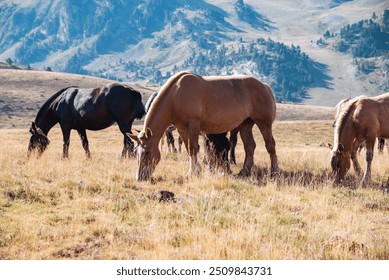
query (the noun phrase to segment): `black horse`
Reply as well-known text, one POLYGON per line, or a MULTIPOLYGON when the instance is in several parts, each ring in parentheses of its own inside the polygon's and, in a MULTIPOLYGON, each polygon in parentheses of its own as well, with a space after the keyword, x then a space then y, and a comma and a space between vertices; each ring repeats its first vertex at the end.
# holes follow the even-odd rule
POLYGON ((70 87, 62 89, 47 100, 39 111, 30 129, 31 136, 28 148, 28 156, 34 150, 41 154, 46 148, 49 143, 47 135, 50 130, 55 124, 59 123, 63 134, 63 158, 68 157, 68 152, 70 141, 70 135, 71 129, 77 130, 88 158, 90 154, 86 130, 99 130, 107 128, 116 122, 121 132, 124 136, 124 147, 122 153, 122 157, 133 155, 134 145, 126 133, 132 133, 131 129, 134 119, 141 119, 145 114, 145 109, 141 100, 141 93, 126 85, 117 83, 110 83, 103 87, 91 89, 83 89, 76 87, 70 87))

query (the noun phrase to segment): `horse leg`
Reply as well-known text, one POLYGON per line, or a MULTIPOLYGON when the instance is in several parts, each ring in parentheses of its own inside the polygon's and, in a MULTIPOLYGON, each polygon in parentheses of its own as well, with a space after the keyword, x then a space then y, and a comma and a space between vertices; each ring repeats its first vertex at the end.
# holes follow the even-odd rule
POLYGON ((179 153, 183 152, 182 151, 182 147, 181 149, 183 142, 183 140, 181 136, 179 136, 178 139, 179 153))
POLYGON ((189 174, 199 174, 201 170, 201 168, 197 160, 197 155, 199 151, 199 144, 198 142, 200 130, 200 123, 196 121, 193 121, 189 123, 188 130, 188 151, 190 158, 190 163, 189 174))
POLYGON ((127 134, 128 133, 132 134, 131 127, 132 121, 134 120, 132 120, 128 122, 124 121, 117 121, 119 128, 124 137, 123 143, 122 158, 126 158, 127 156, 129 157, 134 155, 134 144, 130 138, 127 134))
MULTIPOLYGON (((164 134, 165 134, 167 146, 167 150, 169 154, 170 152, 170 147, 169 138, 169 134, 168 130, 165 130, 164 134)), ((161 142, 163 138, 162 136, 161 140, 161 142)), ((162 149, 162 146, 161 147, 162 149)))
POLYGON ((68 158, 69 149, 70 141, 70 133, 71 129, 65 125, 61 124, 61 128, 63 136, 63 151, 62 158, 68 158))
POLYGON ((361 173, 361 168, 358 161, 357 156, 358 147, 354 147, 351 152, 351 159, 353 163, 354 170, 357 176, 359 176, 361 173))
POLYGON ((173 134, 171 130, 167 129, 165 132, 167 144, 168 146, 168 151, 171 152, 177 153, 177 149, 175 147, 174 143, 174 139, 173 134))
POLYGON ((252 128, 254 124, 253 122, 249 122, 245 121, 240 127, 240 133, 242 141, 244 146, 245 154, 244 162, 243 166, 241 170, 238 174, 240 176, 246 176, 250 175, 252 167, 253 167, 254 163, 254 153, 256 146, 253 135, 252 128))
POLYGON ((161 137, 159 144, 159 149, 161 152, 164 144, 165 139, 164 141, 164 137, 161 137))
POLYGON ((174 138, 173 133, 172 131, 169 131, 169 141, 171 145, 172 149, 174 153, 177 153, 177 150, 175 146, 175 142, 174 138))
POLYGON ((78 130, 77 130, 81 140, 83 148, 84 148, 87 158, 90 158, 91 154, 90 155, 89 145, 86 133, 86 130, 84 129, 80 129, 78 130))
POLYGON ((179 136, 179 151, 181 154, 181 147, 183 143, 185 147, 188 153, 189 153, 188 146, 188 138, 186 134, 183 130, 178 130, 179 136))
POLYGON ((375 141, 376 141, 376 137, 369 137, 366 142, 366 167, 362 181, 362 187, 366 187, 369 182, 370 182, 371 178, 371 165, 373 157, 375 141))
POLYGON ((379 153, 383 153, 384 148, 385 144, 385 139, 383 138, 378 138, 378 146, 377 146, 379 153))
POLYGON ((236 165, 235 150, 237 143, 237 136, 239 129, 235 129, 230 132, 230 138, 229 140, 231 145, 229 153, 230 160, 229 160, 231 164, 232 164, 236 165))
POLYGON ((355 143, 354 141, 351 153, 351 158, 353 165, 354 170, 357 176, 359 176, 361 173, 361 168, 358 161, 357 156, 359 148, 364 141, 364 139, 360 140, 355 140, 355 143))
POLYGON ((271 165, 271 176, 273 176, 277 174, 278 170, 278 165, 276 151, 276 145, 272 132, 272 126, 270 125, 261 125, 257 123, 257 125, 259 128, 263 137, 265 144, 266 149, 270 157, 271 165))

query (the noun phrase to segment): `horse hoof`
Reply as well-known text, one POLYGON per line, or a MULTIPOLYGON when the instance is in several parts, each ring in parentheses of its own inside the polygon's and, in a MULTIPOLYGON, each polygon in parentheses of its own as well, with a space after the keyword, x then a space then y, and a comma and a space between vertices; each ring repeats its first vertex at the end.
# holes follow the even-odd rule
POLYGON ((241 169, 237 176, 240 177, 247 177, 251 175, 251 173, 249 169, 245 168, 244 168, 242 169, 241 169))

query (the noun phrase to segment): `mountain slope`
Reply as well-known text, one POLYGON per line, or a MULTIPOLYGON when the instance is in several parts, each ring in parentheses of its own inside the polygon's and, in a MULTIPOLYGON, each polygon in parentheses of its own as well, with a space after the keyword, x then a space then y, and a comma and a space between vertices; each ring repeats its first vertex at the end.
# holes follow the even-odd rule
MULTIPOLYGON (((314 83, 307 88, 307 103, 333 105, 339 99, 339 95, 357 95, 366 85, 346 73, 353 60, 332 51, 315 48, 311 43, 324 33, 327 29, 339 27, 352 20, 364 18, 375 11, 379 14, 388 4, 383 0, 370 1, 366 0, 345 1, 337 0, 313 1, 293 0, 289 1, 217 0, 198 1, 180 0, 142 0, 126 1, 116 0, 108 1, 44 0, 15 1, 5 0, 0 3, 0 60, 10 58, 17 63, 31 66, 40 69, 50 66, 53 70, 85 74, 92 74, 102 77, 146 84, 155 81, 155 75, 160 75, 159 83, 182 66, 186 60, 192 56, 225 46, 232 49, 239 47, 241 43, 249 43, 261 38, 270 38, 275 41, 300 47, 301 51, 307 54, 313 63, 327 65, 330 72, 321 74, 332 76, 331 84, 323 85, 324 81, 314 83), (347 84, 354 84, 350 91, 344 93, 347 84), (343 69, 339 69, 339 63, 343 69)), ((248 63, 239 65, 235 72, 250 73, 260 78, 264 76, 252 72, 248 63)), ((374 85, 365 89, 373 94, 377 90, 374 85)), ((195 70, 188 66, 188 70, 195 70)))

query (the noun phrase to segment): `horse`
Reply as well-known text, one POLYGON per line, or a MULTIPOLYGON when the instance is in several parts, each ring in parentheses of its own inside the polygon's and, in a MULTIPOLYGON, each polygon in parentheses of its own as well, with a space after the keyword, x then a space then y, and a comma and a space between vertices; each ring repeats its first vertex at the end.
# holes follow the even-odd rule
POLYGON ((198 140, 200 132, 207 134, 218 134, 233 130, 248 120, 249 125, 244 125, 240 132, 245 148, 246 155, 243 168, 250 170, 253 164, 253 158, 255 146, 251 129, 247 129, 255 123, 260 130, 264 139, 266 148, 269 154, 271 163, 271 174, 275 175, 278 169, 276 150, 276 145, 272 132, 272 126, 276 113, 276 105, 274 93, 268 85, 261 82, 250 76, 241 75, 227 76, 201 76, 187 72, 179 72, 168 80, 162 87, 146 116, 143 128, 138 135, 131 134, 130 137, 138 143, 138 167, 136 177, 138 181, 149 179, 160 159, 160 154, 158 143, 165 129, 171 124, 175 126, 183 140, 187 151, 190 157, 188 174, 198 174, 201 169, 196 158, 199 150, 198 140))
MULTIPOLYGON (((334 112, 334 121, 333 125, 334 129, 336 126, 336 122, 339 117, 341 113, 350 103, 354 102, 359 99, 362 98, 367 97, 363 95, 352 98, 347 98, 343 99, 336 104, 334 112)), ((358 175, 362 174, 361 173, 361 168, 357 158, 357 153, 361 151, 364 146, 364 142, 359 146, 355 146, 351 153, 350 154, 354 169, 355 173, 358 175)), ((379 152, 383 152, 384 147, 385 143, 385 139, 380 137, 378 139, 378 143, 377 147, 379 152)), ((331 144, 329 144, 330 149, 332 149, 333 148, 331 144)))
POLYGON ((334 143, 331 155, 331 165, 333 173, 336 175, 335 182, 339 183, 344 179, 345 175, 350 167, 350 157, 352 157, 357 147, 364 143, 366 147, 366 166, 362 180, 361 185, 366 186, 369 182, 371 178, 371 163, 373 158, 375 141, 377 137, 389 138, 389 91, 388 93, 372 97, 360 97, 350 102, 337 118, 334 133, 334 143))
POLYGON ((77 130, 87 157, 90 157, 90 153, 86 130, 99 130, 107 128, 116 122, 121 132, 124 136, 124 147, 122 151, 122 157, 126 157, 134 154, 134 144, 126 133, 131 133, 131 129, 134 119, 141 119, 145 114, 145 109, 141 100, 141 93, 126 85, 117 83, 110 83, 102 87, 90 89, 84 89, 73 86, 61 89, 47 100, 40 109, 35 119, 30 128, 31 135, 28 148, 28 157, 33 151, 37 151, 39 155, 43 153, 49 143, 47 135, 51 128, 59 122, 63 136, 63 152, 62 157, 67 159, 70 141, 70 133, 72 129, 77 130))

